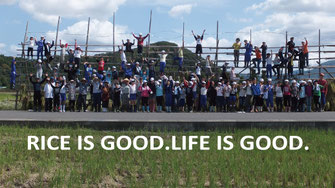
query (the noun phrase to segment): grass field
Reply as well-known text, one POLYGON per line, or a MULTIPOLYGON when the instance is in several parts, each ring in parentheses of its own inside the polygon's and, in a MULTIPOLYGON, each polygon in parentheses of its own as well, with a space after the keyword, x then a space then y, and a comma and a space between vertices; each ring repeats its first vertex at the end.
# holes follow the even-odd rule
MULTIPOLYGON (((0 126, 0 187, 205 187, 307 187, 335 187, 335 131, 315 130, 233 130, 225 132, 155 132, 145 131, 141 132, 133 131, 121 132, 99 131, 77 128, 52 129, 0 126), (100 138, 109 135, 117 136, 126 135, 131 137, 139 135, 158 135, 163 137, 166 144, 170 144, 172 135, 178 136, 187 135, 211 135, 210 147, 215 149, 208 151, 200 151, 196 148, 191 151, 168 151, 164 150, 154 151, 145 150, 141 151, 130 150, 126 151, 104 151, 100 145, 100 138), (94 136, 95 149, 91 151, 79 151, 75 149, 68 151, 27 151, 27 139, 28 135, 44 136, 59 135, 70 135, 72 140, 76 140, 78 135, 90 135, 94 136), (271 137, 282 135, 286 136, 297 135, 303 138, 304 144, 309 146, 309 151, 302 150, 296 151, 276 151, 272 149, 265 151, 244 151, 239 146, 239 139, 246 135, 258 136, 265 135, 271 137), (216 140, 213 139, 219 135, 233 135, 234 150, 228 151, 216 151, 216 140)), ((71 148, 76 148, 76 142, 70 142, 71 148)))
MULTIPOLYGON (((15 108, 15 92, 0 92, 0 110, 14 110, 15 108)), ((20 104, 21 103, 17 104, 20 105, 20 104)))

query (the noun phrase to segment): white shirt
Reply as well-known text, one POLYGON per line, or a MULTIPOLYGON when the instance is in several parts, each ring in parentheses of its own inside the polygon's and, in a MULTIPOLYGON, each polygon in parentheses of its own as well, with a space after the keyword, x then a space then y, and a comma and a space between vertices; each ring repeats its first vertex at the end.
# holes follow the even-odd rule
POLYGON ((201 67, 199 66, 197 67, 195 73, 196 71, 196 75, 201 75, 201 67))
POLYGON ((130 94, 136 94, 137 92, 137 88, 136 84, 128 86, 130 87, 130 94))
POLYGON ((122 62, 127 62, 126 55, 124 51, 123 54, 122 52, 120 57, 122 62))
POLYGON ((276 86, 276 90, 275 88, 276 92, 276 97, 283 97, 283 92, 281 87, 276 86))
POLYGON ((200 89, 201 93, 201 95, 207 95, 207 88, 205 87, 201 87, 201 91, 200 89))
POLYGON ((217 96, 223 96, 223 87, 221 86, 217 86, 216 88, 217 92, 217 96))
POLYGON ((242 86, 240 87, 239 96, 242 97, 246 97, 247 91, 247 87, 246 86, 242 86))
POLYGON ((248 84, 246 94, 248 95, 252 95, 252 92, 250 84, 249 86, 248 84))
POLYGON ((270 57, 266 59, 266 64, 268 65, 272 65, 273 63, 272 57, 270 55, 270 57))
POLYGON ((74 57, 77 58, 81 58, 82 52, 79 50, 75 50, 74 53, 74 57))
POLYGON ((230 95, 231 90, 231 86, 229 85, 228 84, 225 88, 224 96, 227 97, 231 96, 230 95))
POLYGON ((65 94, 66 93, 66 89, 65 84, 60 90, 61 95, 62 94, 65 94))
POLYGON ((206 68, 211 68, 211 61, 208 59, 206 59, 206 68))
POLYGON ((159 54, 160 60, 160 62, 166 62, 166 57, 169 55, 167 54, 159 54))
POLYGON ((52 86, 48 83, 46 85, 45 83, 44 90, 45 94, 45 98, 53 98, 53 90, 52 86))
POLYGON ((201 45, 202 43, 202 42, 201 38, 197 38, 196 43, 197 41, 197 45, 201 45))
POLYGON ((35 44, 35 40, 30 40, 28 43, 28 47, 30 48, 34 48, 35 44))
POLYGON ((198 91, 197 90, 197 84, 194 84, 194 86, 192 90, 194 92, 198 91))

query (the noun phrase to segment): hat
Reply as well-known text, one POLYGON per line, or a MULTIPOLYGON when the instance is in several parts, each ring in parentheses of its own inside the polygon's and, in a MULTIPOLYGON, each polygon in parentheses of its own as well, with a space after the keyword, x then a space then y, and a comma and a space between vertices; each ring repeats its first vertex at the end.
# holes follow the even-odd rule
POLYGON ((86 78, 82 78, 81 81, 86 81, 86 78))
POLYGON ((94 74, 93 73, 92 77, 96 77, 98 75, 94 74))
POLYGON ((296 80, 292 80, 292 83, 297 83, 296 80))
POLYGON ((136 65, 139 65, 139 62, 136 62, 136 65))
POLYGON ((222 85, 222 83, 220 82, 218 82, 218 85, 222 85))
POLYGON ((132 64, 128 63, 127 66, 130 66, 132 64))
POLYGON ((135 79, 130 79, 130 82, 135 82, 135 79))
POLYGON ((286 79, 285 81, 284 79, 284 82, 288 82, 290 81, 286 79))
POLYGON ((233 82, 232 85, 236 85, 236 82, 233 82))
POLYGON ((219 80, 222 80, 224 78, 220 77, 219 76, 219 80))
POLYGON ((178 81, 176 81, 176 84, 180 84, 180 82, 178 81))
POLYGON ((260 82, 264 82, 264 79, 262 78, 261 77, 260 82))
POLYGON ((246 84, 246 81, 242 81, 242 84, 246 84))
POLYGON ((159 79, 158 82, 162 83, 161 82, 163 81, 159 79))
POLYGON ((104 79, 104 83, 109 83, 109 81, 105 80, 104 79))
POLYGON ((143 83, 147 83, 147 80, 144 80, 143 83))
POLYGON ((311 83, 312 83, 312 80, 309 80, 306 82, 311 83))
POLYGON ((77 46, 77 48, 82 48, 79 46, 77 46))
POLYGON ((71 81, 70 79, 70 82, 74 82, 73 78, 71 81))
POLYGON ((150 79, 150 81, 154 81, 155 80, 152 76, 150 79))
POLYGON ((191 80, 189 83, 189 87, 190 87, 194 84, 193 83, 191 80))
POLYGON ((303 84, 304 82, 302 79, 299 83, 299 84, 303 84))
POLYGON ((122 81, 127 82, 129 82, 129 80, 130 79, 126 78, 122 81))
POLYGON ((160 51, 163 53, 165 53, 165 50, 160 51))
POLYGON ((114 66, 112 66, 112 69, 116 69, 116 67, 114 66))
POLYGON ((142 35, 142 33, 139 33, 139 35, 142 35))
POLYGON ((42 60, 40 59, 38 59, 38 63, 42 63, 42 60))
POLYGON ((197 79, 195 78, 191 78, 191 81, 195 81, 197 79))
POLYGON ((202 84, 206 84, 206 82, 204 81, 202 81, 202 84))
POLYGON ((268 79, 268 82, 272 82, 272 79, 268 79))
POLYGON ((47 41, 47 44, 50 44, 50 41, 47 41))
POLYGON ((324 73, 320 73, 320 76, 324 77, 324 73))

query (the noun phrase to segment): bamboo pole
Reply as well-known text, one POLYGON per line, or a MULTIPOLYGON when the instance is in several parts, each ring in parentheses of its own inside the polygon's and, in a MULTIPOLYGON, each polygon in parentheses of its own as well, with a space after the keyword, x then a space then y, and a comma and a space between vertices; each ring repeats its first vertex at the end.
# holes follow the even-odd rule
POLYGON ((150 53, 150 49, 151 35, 151 31, 152 17, 152 9, 150 12, 149 28, 148 45, 147 57, 149 57, 150 53))
POLYGON ((219 21, 217 21, 217 25, 216 38, 216 52, 215 56, 216 64, 215 64, 217 68, 218 64, 218 52, 219 48, 218 50, 219 44, 219 21))
POLYGON ((56 42, 55 40, 55 46, 54 57, 55 57, 57 52, 58 38, 59 29, 60 21, 60 15, 58 18, 57 28, 56 35, 56 40, 55 38, 56 42))
POLYGON ((115 54, 115 11, 113 14, 113 54, 115 54))
POLYGON ((318 63, 320 66, 319 70, 319 74, 321 74, 321 30, 319 29, 318 43, 319 47, 318 46, 319 55, 318 53, 319 57, 318 56, 319 59, 319 63, 318 63))
POLYGON ((25 46, 27 38, 29 23, 29 21, 27 21, 26 26, 24 37, 23 43, 21 44, 22 46, 22 53, 21 57, 24 58, 25 58, 25 46))
POLYGON ((90 22, 90 17, 88 18, 88 22, 87 33, 86 38, 85 53, 85 58, 87 59, 88 46, 89 36, 90 22))

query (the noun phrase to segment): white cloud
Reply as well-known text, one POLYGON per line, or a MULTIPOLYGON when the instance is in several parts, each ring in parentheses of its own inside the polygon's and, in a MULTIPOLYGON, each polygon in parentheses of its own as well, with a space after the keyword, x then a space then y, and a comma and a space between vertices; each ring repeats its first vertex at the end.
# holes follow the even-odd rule
POLYGON ((78 19, 90 17, 101 19, 107 19, 112 16, 113 12, 117 11, 119 6, 125 3, 126 0, 112 0, 114 1, 106 0, 94 0, 96 1, 88 0, 70 0, 72 1, 66 0, 19 0, 19 4, 20 8, 31 14, 34 18, 51 24, 56 25, 58 16, 65 18, 78 18, 78 19))
POLYGON ((190 14, 192 10, 192 8, 196 5, 192 4, 185 4, 181 5, 178 5, 174 6, 170 9, 169 14, 172 17, 177 18, 182 16, 186 14, 190 14))

